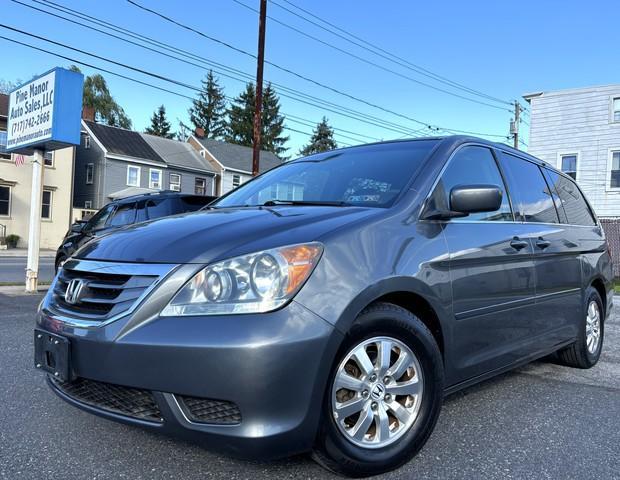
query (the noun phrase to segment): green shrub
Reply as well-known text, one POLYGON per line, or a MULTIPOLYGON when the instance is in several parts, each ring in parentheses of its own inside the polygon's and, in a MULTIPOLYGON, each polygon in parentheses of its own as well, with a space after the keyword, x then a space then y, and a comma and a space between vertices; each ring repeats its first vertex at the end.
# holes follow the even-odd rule
POLYGON ((21 238, 17 235, 15 234, 11 234, 6 237, 6 242, 8 247, 11 248, 16 248, 19 240, 21 238))

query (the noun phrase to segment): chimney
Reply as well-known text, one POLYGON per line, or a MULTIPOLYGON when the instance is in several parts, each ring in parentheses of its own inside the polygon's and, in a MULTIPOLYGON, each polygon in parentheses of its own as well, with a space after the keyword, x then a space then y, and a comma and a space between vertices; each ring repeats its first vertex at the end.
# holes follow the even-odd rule
POLYGON ((95 120, 95 109, 92 107, 83 106, 82 111, 82 119, 94 122, 95 120))
POLYGON ((200 138, 204 138, 205 132, 203 128, 197 127, 194 132, 196 136, 196 137, 200 138))

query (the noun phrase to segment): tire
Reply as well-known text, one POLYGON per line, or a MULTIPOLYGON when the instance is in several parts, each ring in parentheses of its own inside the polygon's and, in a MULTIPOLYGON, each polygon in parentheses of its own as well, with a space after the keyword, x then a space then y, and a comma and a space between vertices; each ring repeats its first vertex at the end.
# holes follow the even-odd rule
POLYGON ((602 349, 604 337, 604 322, 605 312, 603 303, 601 297, 593 287, 589 287, 586 291, 582 317, 579 327, 579 334, 577 339, 574 343, 556 353, 556 359, 563 365, 576 368, 587 369, 592 367, 598 362, 602 349), (599 334, 597 343, 595 348, 588 348, 588 334, 587 336, 589 310, 592 304, 595 304, 598 312, 598 330, 599 334))
MULTIPOLYGON (((358 317, 342 344, 331 371, 322 409, 321 423, 312 456, 322 466, 338 474, 354 477, 371 476, 389 471, 406 463, 423 447, 433 430, 440 413, 443 398, 444 380, 442 356, 433 335, 420 319, 407 310, 389 303, 376 303, 366 308, 358 317), (372 363, 366 365, 375 369, 367 371, 379 373, 378 383, 382 383, 384 396, 377 400, 375 396, 379 390, 376 383, 368 383, 369 387, 355 394, 346 389, 338 390, 335 382, 337 373, 347 368, 356 370, 348 362, 361 346, 367 352, 372 363), (366 406, 363 411, 350 417, 339 416, 340 420, 335 419, 335 406, 343 392, 347 396, 354 395, 345 401, 364 401, 366 406), (355 430, 363 415, 372 415, 373 419, 368 431, 361 440, 355 440, 350 432, 355 430), (406 369, 404 375, 398 374, 397 359, 408 351, 416 362, 406 369), (419 383, 419 395, 402 396, 395 393, 397 387, 419 383), (388 417, 385 412, 393 416, 395 411, 401 412, 401 406, 412 410, 416 415, 401 416, 407 421, 400 422, 396 416, 388 417), (386 345, 383 350, 389 353, 383 365, 392 365, 386 370, 379 362, 380 345, 386 345), (389 431, 379 428, 379 418, 387 419, 383 424, 389 431), (341 422, 352 422, 352 418, 355 425, 347 427, 341 422), (354 442, 368 442, 364 445, 359 445, 354 442), (372 351, 376 348, 375 358, 372 351)), ((364 374, 359 368, 359 378, 369 382, 376 375, 371 373, 364 374)), ((408 353, 402 358, 412 358, 408 353)))

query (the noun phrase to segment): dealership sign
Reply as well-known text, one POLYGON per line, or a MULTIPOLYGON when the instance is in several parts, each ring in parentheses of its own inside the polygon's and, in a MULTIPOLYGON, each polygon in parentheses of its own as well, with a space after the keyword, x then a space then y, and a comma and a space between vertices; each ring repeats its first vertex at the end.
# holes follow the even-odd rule
POLYGON ((30 154, 34 149, 47 150, 53 150, 80 143, 80 123, 82 103, 83 74, 60 68, 56 68, 44 74, 13 90, 9 95, 9 108, 6 151, 30 154))

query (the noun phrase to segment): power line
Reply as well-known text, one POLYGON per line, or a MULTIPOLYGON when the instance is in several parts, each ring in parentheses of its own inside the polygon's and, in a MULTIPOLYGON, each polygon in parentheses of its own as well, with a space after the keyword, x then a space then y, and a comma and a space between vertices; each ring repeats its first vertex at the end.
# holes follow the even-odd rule
MULTIPOLYGON (((427 131, 409 129, 401 125, 318 98, 281 85, 278 87, 287 91, 291 91, 303 98, 280 93, 281 96, 343 116, 401 134, 412 136, 417 135, 426 135, 430 131, 435 133, 442 130, 438 127, 427 126, 427 131)), ((246 78, 250 77, 246 73, 209 60, 182 49, 168 45, 162 42, 114 25, 79 12, 73 10, 75 16, 80 15, 114 30, 171 51, 178 52, 186 57, 196 58, 210 65, 217 65, 246 78)), ((23 3, 17 0, 11 0, 14 2, 41 12, 64 20, 146 49, 195 66, 203 69, 203 66, 174 56, 96 28, 38 8, 23 3)), ((36 38, 88 55, 98 58, 165 81, 170 81, 176 84, 196 91, 196 87, 150 72, 123 64, 98 55, 38 36, 34 35, 36 38)), ((505 138, 501 135, 487 134, 477 132, 461 132, 465 133, 500 138, 505 138)), ((219 71, 216 73, 241 82, 246 81, 219 71)), ((13 29, 23 34, 27 34, 17 29, 13 29)), ((68 7, 59 6, 70 11, 68 7)))
MULTIPOLYGON (((0 35, 0 39, 1 39, 30 48, 71 62, 71 63, 80 65, 124 79, 138 84, 152 88, 174 95, 187 99, 191 101, 195 99, 194 98, 175 91, 171 90, 131 77, 110 70, 93 64, 64 55, 24 42, 0 35)), ((299 133, 304 133, 311 136, 312 134, 295 130, 285 126, 284 128, 299 133)), ((191 88, 197 91, 201 91, 198 87, 194 87, 187 85, 186 88, 191 88)), ((351 146, 350 144, 340 141, 339 141, 342 145, 351 146)), ((311 121, 303 119, 308 122, 311 121)))
MULTIPOLYGON (((253 80, 252 76, 244 72, 208 59, 149 37, 134 32, 63 6, 47 0, 45 2, 55 6, 45 5, 45 6, 96 24, 155 46, 174 52, 187 58, 191 58, 210 66, 217 74, 243 83, 253 80), (228 73, 213 69, 214 66, 242 77, 243 79, 238 78, 228 73)), ((348 108, 330 101, 324 100, 294 89, 272 82, 280 91, 280 96, 361 122, 398 133, 409 135, 422 134, 421 130, 414 130, 378 117, 348 108), (289 96, 281 91, 292 93, 289 96)), ((100 29, 24 3, 18 0, 12 0, 13 2, 40 12, 86 28, 176 60, 207 70, 204 66, 160 51, 100 29)), ((37 3, 42 4, 39 0, 32 0, 37 3)))
MULTIPOLYGON (((405 119, 431 129, 439 128, 407 115, 391 110, 338 89, 327 85, 305 76, 265 59, 266 63, 278 69, 333 92, 395 116, 405 119)), ((171 18, 155 10, 143 6, 132 0, 127 0, 127 2, 143 10, 153 14, 171 23, 217 43, 225 46, 252 58, 256 59, 256 55, 238 48, 204 33, 196 29, 171 18)))
POLYGON ((318 16, 288 0, 281 0, 289 5, 317 20, 343 33, 351 38, 349 38, 331 30, 287 8, 273 0, 268 0, 273 4, 306 21, 352 44, 365 49, 376 55, 401 66, 409 69, 427 77, 475 95, 507 105, 512 103, 471 88, 435 73, 425 68, 415 64, 356 35, 318 16), (354 39, 366 45, 366 47, 355 41, 350 39, 354 39))
MULTIPOLYGON (((494 105, 474 99, 466 97, 461 95, 435 86, 403 74, 355 54, 323 40, 284 22, 272 16, 266 15, 270 20, 282 26, 310 39, 358 60, 404 79, 431 89, 469 101, 486 106, 504 111, 509 111, 504 107, 494 105)), ((238 0, 232 0, 236 3, 253 12, 258 13, 258 10, 238 0)), ((298 16, 300 16, 273 1, 270 2, 298 16)))

